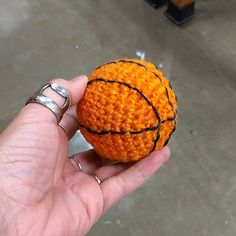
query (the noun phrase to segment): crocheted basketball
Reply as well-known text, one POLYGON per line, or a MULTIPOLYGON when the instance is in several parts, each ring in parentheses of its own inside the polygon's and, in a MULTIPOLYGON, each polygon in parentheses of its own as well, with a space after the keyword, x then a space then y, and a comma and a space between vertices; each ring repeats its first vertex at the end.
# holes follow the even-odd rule
POLYGON ((96 69, 91 75, 84 95, 77 106, 77 110, 78 120, 81 132, 85 138, 94 148, 97 153, 106 158, 122 162, 136 161, 146 156, 153 151, 161 148, 166 145, 175 129, 176 122, 177 104, 176 96, 169 82, 160 70, 152 64, 143 60, 133 59, 123 59, 110 62, 96 69))

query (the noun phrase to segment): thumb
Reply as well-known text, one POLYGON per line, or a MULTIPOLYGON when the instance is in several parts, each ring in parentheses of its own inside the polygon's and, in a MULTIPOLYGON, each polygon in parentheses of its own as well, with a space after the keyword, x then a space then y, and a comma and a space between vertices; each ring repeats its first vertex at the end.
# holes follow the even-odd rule
MULTIPOLYGON (((46 107, 39 104, 29 103, 21 109, 21 110, 15 118, 1 134, 1 138, 2 138, 18 128, 20 126, 27 123, 34 124, 38 124, 44 122, 57 124, 57 120, 53 112, 46 107)), ((50 81, 50 83, 55 83, 63 87, 69 92, 70 96, 71 102, 70 106, 76 105, 83 95, 84 92, 87 85, 88 78, 85 75, 76 77, 69 81, 60 78, 50 81)), ((46 89, 43 94, 50 98, 54 101, 60 106, 62 106, 65 100, 59 95, 49 89, 46 89)))
MULTIPOLYGON (((85 89, 87 84, 88 79, 87 76, 79 76, 69 81, 62 79, 55 79, 49 82, 51 83, 55 83, 64 88, 69 92, 70 96, 70 106, 76 105, 83 95, 85 89)), ((47 121, 57 123, 57 119, 56 121, 55 116, 47 107, 45 107, 38 104, 30 103, 23 108, 21 114, 20 112, 20 116, 26 114, 32 114, 32 118, 36 118, 37 122, 42 121, 47 121)), ((50 98, 54 101, 60 106, 62 106, 64 102, 64 98, 63 98, 59 95, 50 89, 48 88, 42 93, 45 95, 50 98)))

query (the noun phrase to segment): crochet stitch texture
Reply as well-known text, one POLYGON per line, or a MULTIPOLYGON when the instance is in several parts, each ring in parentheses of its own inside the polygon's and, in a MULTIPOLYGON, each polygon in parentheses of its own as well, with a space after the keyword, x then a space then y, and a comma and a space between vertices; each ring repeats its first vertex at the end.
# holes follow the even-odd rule
POLYGON ((123 59, 107 63, 102 66, 97 68, 91 75, 84 95, 77 106, 77 110, 78 120, 81 132, 85 138, 94 148, 97 153, 103 157, 116 161, 125 162, 136 161, 146 156, 153 151, 160 149, 166 145, 175 129, 176 124, 177 104, 176 96, 169 82, 158 68, 152 64, 143 60, 133 59, 123 59))

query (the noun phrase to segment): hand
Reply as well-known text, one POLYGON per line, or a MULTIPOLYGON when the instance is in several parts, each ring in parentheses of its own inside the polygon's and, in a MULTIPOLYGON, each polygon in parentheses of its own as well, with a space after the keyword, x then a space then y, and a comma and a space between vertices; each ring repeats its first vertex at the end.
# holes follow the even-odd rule
MULTIPOLYGON (((68 149, 68 139, 74 135, 77 129, 77 124, 74 105, 79 101, 86 87, 87 79, 84 75, 69 81, 58 79, 54 81, 67 89, 71 95, 72 105, 64 115, 61 122, 67 131, 67 135, 57 123, 54 114, 48 109, 38 104, 29 104, 25 106, 9 126, 3 132, 0 137, 0 235, 81 235, 85 235, 102 214, 117 201, 136 189, 158 170, 169 157, 170 153, 167 147, 150 155, 142 160, 134 164, 114 164, 104 163, 102 159, 97 156, 94 151, 90 151, 76 155, 83 167, 83 171, 76 169, 67 157, 68 149), (94 172, 103 182, 99 185, 92 175, 94 172)), ((46 91, 48 96, 58 103, 62 103, 58 95, 51 91, 46 91)))

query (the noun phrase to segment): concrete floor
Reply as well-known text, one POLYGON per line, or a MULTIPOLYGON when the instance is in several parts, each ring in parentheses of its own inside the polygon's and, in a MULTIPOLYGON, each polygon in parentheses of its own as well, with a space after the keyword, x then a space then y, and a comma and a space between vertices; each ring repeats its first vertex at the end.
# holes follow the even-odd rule
MULTIPOLYGON (((88 235, 92 236, 109 235, 151 236, 155 235, 168 236, 236 236, 236 110, 236 0, 215 1, 197 0, 196 17, 190 24, 178 29, 163 16, 165 7, 154 11, 144 0, 133 1, 127 0, 53 0, 49 1, 43 0, 1 0, 0 15, 0 69, 1 73, 0 100, 0 129, 4 128, 24 104, 25 99, 43 83, 54 77, 63 77, 67 79, 79 74, 88 74, 97 66, 111 59, 126 57, 137 57, 137 51, 145 52, 146 58, 162 68, 176 91, 179 101, 179 113, 177 129, 170 143, 172 158, 151 180, 140 189, 116 205, 99 221, 88 235)), ((75 138, 71 144, 71 152, 81 150, 75 138)))

